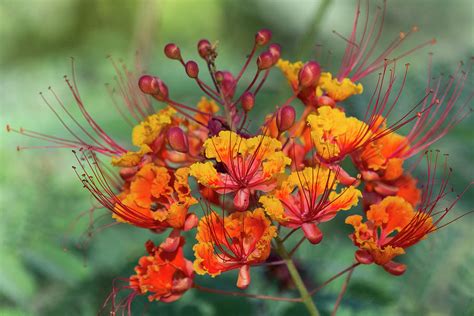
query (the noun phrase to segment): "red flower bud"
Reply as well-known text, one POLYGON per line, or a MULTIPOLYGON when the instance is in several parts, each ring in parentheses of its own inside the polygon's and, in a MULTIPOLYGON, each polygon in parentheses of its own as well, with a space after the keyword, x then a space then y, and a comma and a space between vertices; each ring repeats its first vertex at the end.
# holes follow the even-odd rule
POLYGON ((255 102, 255 98, 254 94, 249 91, 247 91, 242 95, 241 102, 242 107, 244 111, 249 112, 253 107, 255 102))
POLYGON ((169 129, 167 134, 168 142, 171 148, 176 151, 183 153, 187 153, 189 149, 188 140, 187 136, 185 134, 181 128, 174 126, 169 129))
POLYGON ((249 205, 250 194, 250 190, 248 188, 244 188, 237 191, 234 198, 234 205, 237 211, 246 211, 249 205))
POLYGON ((197 63, 193 61, 188 61, 185 66, 185 68, 187 75, 191 78, 197 78, 199 73, 199 68, 197 63))
POLYGON ((318 244, 322 241, 323 237, 323 234, 316 224, 312 223, 305 223, 301 226, 305 236, 312 244, 318 244))
POLYGON ((119 173, 121 178, 126 181, 131 181, 133 177, 134 177, 138 170, 137 167, 127 167, 120 169, 119 173))
POLYGON ((201 58, 207 60, 208 57, 211 51, 211 44, 207 39, 203 39, 199 41, 197 46, 198 52, 201 58))
POLYGON ((397 263, 393 261, 391 261, 384 265, 383 264, 383 268, 389 273, 395 276, 399 276, 403 274, 406 270, 406 265, 401 263, 397 263))
POLYGON ((168 89, 167 87, 162 80, 157 77, 152 76, 148 75, 143 75, 145 76, 140 77, 139 82, 138 84, 140 89, 143 93, 152 95, 158 99, 158 100, 162 101, 168 98, 168 89))
POLYGON ((272 35, 272 33, 270 30, 266 29, 262 29, 256 33, 255 38, 255 43, 260 46, 266 45, 271 39, 272 35))
POLYGON ((268 51, 264 51, 266 52, 262 52, 257 59, 257 66, 259 70, 264 70, 269 68, 273 66, 274 64, 274 60, 273 55, 268 51))
POLYGON ((362 264, 370 264, 374 262, 374 258, 373 257, 368 251, 359 249, 355 253, 355 257, 356 261, 362 264))
POLYGON ((235 79, 231 72, 227 71, 217 71, 215 75, 215 79, 219 84, 222 90, 223 94, 226 98, 232 98, 235 92, 236 86, 235 79))
POLYGON ((317 62, 311 61, 306 63, 300 71, 298 77, 299 81, 299 85, 302 87, 307 87, 314 86, 318 83, 320 76, 321 72, 321 68, 319 64, 317 62))
POLYGON ((337 104, 336 103, 331 97, 325 96, 320 96, 317 100, 318 107, 319 106, 329 106, 333 107, 337 104))
POLYGON ((249 265, 243 265, 240 269, 239 271, 237 283, 237 287, 241 289, 245 289, 249 286, 251 278, 250 277, 250 270, 249 265))
POLYGON ((183 229, 184 231, 188 231, 197 226, 199 221, 199 218, 193 213, 191 213, 186 216, 186 217, 183 229))
POLYGON ((181 55, 179 47, 175 44, 174 43, 170 43, 165 46, 164 51, 165 54, 168 58, 173 59, 179 60, 181 59, 181 55))
POLYGON ((295 121, 296 114, 295 110, 292 106, 286 105, 281 108, 278 112, 276 117, 276 121, 277 127, 280 132, 283 132, 287 130, 292 127, 295 121))
POLYGON ((281 54, 281 48, 279 44, 274 43, 269 46, 268 51, 272 54, 273 58, 273 62, 275 65, 280 58, 281 54))

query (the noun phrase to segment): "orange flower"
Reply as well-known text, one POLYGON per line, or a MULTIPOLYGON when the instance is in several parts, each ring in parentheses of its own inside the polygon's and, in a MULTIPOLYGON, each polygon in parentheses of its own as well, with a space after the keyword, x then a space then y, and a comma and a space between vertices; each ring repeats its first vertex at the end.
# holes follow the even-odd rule
POLYGON ((388 272, 395 275, 400 275, 406 270, 406 266, 402 264, 391 261, 397 256, 405 253, 405 249, 417 243, 424 238, 430 233, 436 230, 431 215, 431 211, 426 212, 422 210, 415 211, 410 203, 397 196, 391 196, 384 199, 379 203, 372 205, 366 214, 367 218, 367 222, 362 222, 362 216, 358 215, 354 215, 350 216, 346 219, 346 223, 354 227, 355 233, 350 236, 354 243, 359 249, 356 253, 356 259, 361 263, 368 264, 373 262, 383 267, 388 272))
POLYGON ((162 246, 156 247, 151 240, 145 244, 149 255, 141 257, 135 269, 136 274, 130 277, 129 281, 131 289, 141 295, 149 293, 148 297, 149 301, 160 301, 168 303, 178 300, 184 293, 192 287, 193 281, 193 269, 192 262, 186 259, 183 254, 184 237, 180 237, 180 242, 178 247, 173 251, 167 251, 162 246))
POLYGON ((317 226, 319 223, 328 221, 335 217, 340 210, 347 210, 356 205, 362 192, 351 186, 336 193, 336 188, 338 183, 337 174, 324 167, 319 166, 315 168, 306 168, 301 171, 294 172, 275 189, 272 194, 260 196, 260 201, 263 205, 265 210, 269 216, 284 226, 292 228, 297 228, 301 227, 306 237, 311 243, 316 244, 322 240, 322 233, 317 226))
POLYGON ((201 219, 198 226, 198 231, 196 238, 198 242, 193 248, 196 259, 194 263, 194 268, 197 274, 208 274, 214 277, 222 272, 240 268, 237 282, 237 286, 242 289, 246 288, 250 283, 250 274, 249 270, 250 266, 263 262, 269 257, 271 247, 270 243, 272 238, 276 236, 276 229, 266 217, 262 209, 257 209, 253 211, 237 212, 223 218, 213 211, 208 215, 201 219))
POLYGON ((311 136, 319 158, 321 160, 328 163, 335 163, 341 161, 348 155, 367 144, 375 137, 369 125, 353 117, 346 117, 345 113, 338 109, 327 106, 319 107, 316 113, 308 116, 307 121, 311 129, 311 136))
POLYGON ((221 131, 218 135, 209 139, 204 143, 205 155, 209 160, 203 163, 199 162, 190 166, 190 174, 197 179, 199 183, 206 187, 214 189, 219 194, 235 193, 234 201, 234 205, 237 210, 244 210, 248 208, 250 197, 256 190, 266 192, 270 191, 276 186, 277 176, 285 170, 285 167, 292 162, 281 150, 282 145, 279 141, 273 138, 261 135, 246 139, 235 133, 230 131, 221 131), (219 165, 216 166, 210 159, 215 159, 219 165))
POLYGON ((114 216, 117 220, 127 222, 137 226, 158 230, 162 230, 169 227, 187 230, 193 227, 197 223, 195 214, 188 214, 189 207, 198 202, 190 195, 190 188, 187 180, 189 172, 189 168, 183 168, 177 169, 174 173, 164 167, 155 166, 151 162, 141 167, 119 198, 115 205, 114 212, 114 216))

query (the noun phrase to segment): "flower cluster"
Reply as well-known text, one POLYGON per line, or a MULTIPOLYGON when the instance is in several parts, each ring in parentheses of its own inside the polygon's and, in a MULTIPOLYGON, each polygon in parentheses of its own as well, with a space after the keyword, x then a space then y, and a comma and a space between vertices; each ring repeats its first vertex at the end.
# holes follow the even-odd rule
POLYGON ((158 247, 150 241, 146 242, 147 255, 140 258, 134 274, 128 280, 131 296, 147 295, 150 301, 173 302, 191 288, 223 294, 236 294, 202 287, 194 282, 194 273, 215 277, 230 270, 238 270, 237 287, 243 290, 251 285, 251 268, 267 263, 273 249, 286 264, 305 304, 311 309, 306 288, 299 280, 290 256, 284 244, 289 235, 301 231, 302 241, 324 245, 321 227, 327 221, 344 221, 355 229, 350 238, 355 246, 355 265, 376 263, 393 275, 402 275, 407 266, 392 260, 444 225, 443 221, 460 197, 444 209, 440 203, 448 193, 449 169, 445 166, 441 184, 437 179, 438 154, 425 151, 468 114, 468 102, 457 106, 467 75, 460 67, 447 83, 430 79, 421 99, 407 109, 398 103, 407 77, 408 64, 399 81, 395 66, 400 58, 434 41, 430 41, 393 57, 392 52, 402 44, 409 33, 401 33, 384 52, 375 57, 373 48, 380 37, 381 27, 366 21, 361 36, 358 31, 359 7, 339 71, 331 73, 316 61, 290 61, 282 58, 280 45, 271 42, 271 31, 264 29, 256 33, 252 48, 241 70, 235 74, 217 67, 217 47, 204 38, 197 43, 197 51, 209 71, 211 83, 203 81, 198 62, 184 59, 176 43, 164 47, 165 56, 181 64, 187 77, 195 82, 204 95, 194 107, 172 99, 167 85, 159 77, 146 75, 136 78, 128 71, 121 88, 125 96, 125 107, 129 112, 128 122, 132 122, 131 142, 133 149, 118 144, 92 118, 81 99, 74 80, 66 79, 87 125, 72 116, 60 100, 60 106, 83 134, 78 133, 61 119, 72 139, 47 135, 23 129, 7 129, 52 142, 59 147, 74 148, 80 166, 74 170, 83 184, 117 222, 148 230, 155 234, 169 234, 158 247), (256 97, 274 67, 287 79, 289 98, 273 109, 258 101, 256 97), (422 187, 406 166, 407 159, 426 154, 429 172, 426 184, 422 187), (352 99, 363 93, 372 94, 361 119, 352 115, 352 99), (365 88, 359 80, 379 70, 376 89, 365 88), (183 232, 195 233, 195 240, 187 238, 186 243, 193 244, 194 264, 184 249, 185 239, 183 232), (255 59, 256 73, 248 84, 242 87, 243 76, 251 66, 255 59), (249 114, 256 108, 270 110, 255 127, 250 124, 259 118, 249 114), (112 170, 99 156, 110 157, 112 170), (165 105, 156 111, 152 99, 165 105), (362 205, 360 214, 356 214, 358 205, 362 205))

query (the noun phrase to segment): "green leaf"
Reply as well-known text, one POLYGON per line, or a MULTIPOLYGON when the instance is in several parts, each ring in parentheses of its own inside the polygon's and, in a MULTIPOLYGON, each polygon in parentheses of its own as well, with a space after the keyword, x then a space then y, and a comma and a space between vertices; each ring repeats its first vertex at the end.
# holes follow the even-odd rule
POLYGON ((31 299, 35 292, 36 288, 36 283, 33 275, 29 272, 20 259, 17 254, 4 248, 5 249, 0 249, 0 256, 2 260, 2 268, 0 271, 0 293, 9 299, 20 305, 25 305, 31 299))

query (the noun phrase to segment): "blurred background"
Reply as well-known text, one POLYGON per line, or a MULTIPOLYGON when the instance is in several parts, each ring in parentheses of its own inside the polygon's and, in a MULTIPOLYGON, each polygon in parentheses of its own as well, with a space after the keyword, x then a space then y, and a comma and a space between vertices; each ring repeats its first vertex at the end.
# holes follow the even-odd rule
MULTIPOLYGON (((115 71, 106 56, 110 55, 133 68, 137 49, 146 70, 163 78, 177 100, 193 104, 200 99, 200 90, 187 78, 178 64, 163 58, 162 47, 171 40, 179 44, 185 58, 199 58, 194 46, 201 37, 219 41, 218 67, 237 72, 251 48, 254 34, 261 27, 272 28, 275 41, 283 45, 282 58, 306 60, 317 58, 330 70, 336 69, 345 43, 332 33, 334 29, 346 35, 350 30, 356 2, 340 0, 273 1, 163 0, 150 1, 114 0, 0 0, 0 72, 1 124, 28 128, 48 134, 65 135, 65 131, 37 94, 51 86, 69 107, 73 107, 74 102, 63 80, 63 74, 70 74, 70 56, 76 60, 78 86, 87 107, 100 124, 121 143, 130 144, 130 131, 112 105, 103 83, 114 82, 115 71)), ((96 315, 110 291, 113 278, 130 276, 138 258, 144 254, 144 242, 150 238, 158 242, 161 237, 126 225, 117 225, 101 230, 111 220, 98 218, 91 230, 88 210, 92 201, 71 170, 76 161, 69 150, 16 150, 17 146, 33 146, 45 143, 3 131, 0 135, 0 206, 0 315, 96 315)), ((376 266, 364 266, 356 269, 338 315, 474 315, 474 216, 467 216, 433 235, 427 240, 409 250, 403 261, 408 264, 408 271, 402 277, 393 277, 376 266)), ((417 1, 389 1, 381 47, 415 24, 421 29, 405 44, 408 48, 436 36, 437 45, 422 50, 404 59, 412 65, 404 95, 399 103, 401 107, 416 103, 422 96, 427 72, 428 52, 434 52, 434 74, 453 72, 460 60, 468 61, 474 51, 473 2, 468 0, 446 1, 421 0, 417 1)), ((132 306, 137 315, 304 315, 303 306, 213 295, 189 291, 179 302, 172 304, 147 304, 145 299, 137 298, 132 306)), ((321 225, 327 237, 319 247, 302 246, 296 257, 308 283, 315 286, 352 263, 354 249, 346 234, 350 232, 341 215, 329 224, 321 225)), ((472 114, 435 146, 449 155, 454 170, 453 185, 458 192, 474 178, 473 119, 472 114)), ((288 87, 281 74, 275 69, 257 103, 256 118, 289 96, 288 87)), ((263 267, 252 271, 252 292, 275 295, 279 292, 273 276, 267 277, 263 267)), ((316 303, 325 315, 329 314, 343 283, 341 277, 315 296, 316 303)), ((197 277, 198 281, 210 287, 233 289, 236 275, 228 272, 217 278, 197 277)), ((474 199, 471 189, 458 204, 454 216, 472 210, 474 199)), ((351 99, 350 107, 359 111, 369 99, 370 93, 351 99)), ((367 90, 375 76, 363 81, 367 90)), ((472 77, 464 94, 472 93, 472 77)), ((372 9, 382 1, 372 1, 372 9)), ((193 240, 188 239, 189 251, 193 240)))

